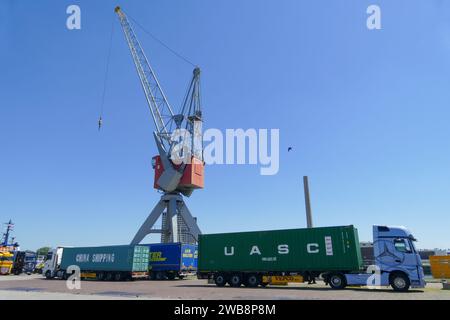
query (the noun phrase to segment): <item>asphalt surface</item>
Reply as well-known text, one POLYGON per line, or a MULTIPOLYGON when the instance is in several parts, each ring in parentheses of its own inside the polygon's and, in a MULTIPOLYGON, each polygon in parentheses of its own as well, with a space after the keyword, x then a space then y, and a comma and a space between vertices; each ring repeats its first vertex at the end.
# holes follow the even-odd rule
POLYGON ((19 276, 0 276, 0 300, 13 299, 152 299, 188 299, 192 300, 207 299, 240 299, 311 300, 329 299, 336 300, 365 300, 369 299, 384 300, 450 300, 450 290, 442 290, 442 283, 428 283, 425 289, 413 289, 406 293, 398 293, 389 288, 376 289, 360 288, 347 288, 343 290, 332 290, 319 281, 317 285, 299 284, 290 284, 286 286, 269 286, 265 288, 236 288, 226 287, 220 288, 203 280, 194 279, 167 281, 133 281, 129 282, 81 281, 81 289, 68 289, 64 280, 46 280, 40 275, 21 275, 19 276))

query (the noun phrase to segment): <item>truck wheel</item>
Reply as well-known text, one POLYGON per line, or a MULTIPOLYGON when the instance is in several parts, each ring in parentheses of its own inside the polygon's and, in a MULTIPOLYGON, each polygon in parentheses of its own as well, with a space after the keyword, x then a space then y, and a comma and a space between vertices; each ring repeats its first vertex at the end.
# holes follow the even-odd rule
POLYGON ((229 282, 230 286, 235 287, 240 287, 242 283, 242 276, 239 274, 234 274, 230 277, 229 282))
POLYGON ((115 273, 114 276, 114 281, 121 281, 122 279, 122 274, 120 273, 115 273))
POLYGON ((107 281, 111 281, 113 278, 113 274, 111 272, 107 272, 105 275, 104 280, 107 281))
POLYGON ((45 274, 46 279, 52 279, 52 275, 50 270, 48 270, 45 274))
POLYGON ((170 273, 167 274, 167 278, 170 280, 174 280, 176 276, 175 273, 170 272, 170 273))
POLYGON ((329 283, 332 289, 342 289, 346 287, 346 279, 344 275, 339 273, 334 273, 336 274, 331 274, 329 277, 329 283))
POLYGON ((183 280, 185 277, 186 276, 180 275, 177 277, 181 280, 183 280))
POLYGON ((409 291, 408 290, 410 286, 410 281, 408 277, 404 274, 402 273, 395 273, 390 276, 390 284, 394 291, 403 292, 409 291))
POLYGON ((245 285, 249 287, 256 287, 260 284, 260 280, 258 276, 259 275, 254 274, 250 274, 247 278, 245 285))
POLYGON ((163 272, 157 272, 156 275, 156 280, 165 280, 165 273, 163 272))
POLYGON ((215 274, 214 281, 215 279, 215 284, 219 287, 224 287, 227 281, 226 282, 226 277, 222 274, 217 274, 216 276, 215 274))

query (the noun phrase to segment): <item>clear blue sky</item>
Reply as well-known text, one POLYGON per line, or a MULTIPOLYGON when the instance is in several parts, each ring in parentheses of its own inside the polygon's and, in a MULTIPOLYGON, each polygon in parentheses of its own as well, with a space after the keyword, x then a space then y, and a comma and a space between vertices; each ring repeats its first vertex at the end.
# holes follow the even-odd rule
MULTIPOLYGON (((206 167, 206 187, 187 200, 204 233, 300 227, 305 226, 301 176, 309 175, 315 226, 355 224, 359 229, 361 240, 371 240, 371 224, 406 225, 417 236, 421 248, 450 247, 450 3, 443 1, 345 1, 291 0, 277 1, 137 0, 119 2, 128 13, 154 34, 201 66, 205 128, 279 128, 281 143, 280 172, 274 176, 260 176, 258 166, 217 165, 206 167), (374 3, 381 5, 383 30, 369 31, 366 27, 366 7, 374 3), (287 154, 287 146, 295 149, 287 154)), ((15 235, 23 248, 35 249, 44 245, 95 245, 127 243, 160 197, 152 187, 151 158, 156 152, 152 135, 153 124, 118 21, 113 12, 116 1, 9 0, 1 3, 0 14, 0 222, 12 218, 16 224, 15 235), (97 129, 110 32, 114 20, 115 27, 102 130, 97 129), (82 11, 82 30, 66 30, 66 7, 71 4, 79 4, 82 11)), ((136 28, 138 35, 172 104, 179 108, 192 69, 136 28)))

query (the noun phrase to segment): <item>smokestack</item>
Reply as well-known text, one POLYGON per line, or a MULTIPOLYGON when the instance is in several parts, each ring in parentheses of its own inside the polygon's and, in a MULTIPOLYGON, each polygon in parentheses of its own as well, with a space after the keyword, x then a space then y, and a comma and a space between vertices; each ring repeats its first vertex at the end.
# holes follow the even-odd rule
POLYGON ((310 199, 309 189, 308 176, 303 176, 304 191, 305 201, 306 214, 307 228, 311 228, 313 227, 312 216, 311 208, 310 199))

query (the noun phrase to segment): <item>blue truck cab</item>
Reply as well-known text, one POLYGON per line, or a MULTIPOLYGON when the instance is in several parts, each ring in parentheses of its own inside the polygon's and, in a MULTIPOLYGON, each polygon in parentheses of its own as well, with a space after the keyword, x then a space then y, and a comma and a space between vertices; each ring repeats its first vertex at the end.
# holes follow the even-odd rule
POLYGON ((159 243, 155 244, 143 244, 149 247, 149 277, 153 280, 163 280, 167 279, 172 280, 176 278, 182 279, 186 276, 191 275, 195 275, 197 271, 198 251, 198 245, 177 243, 159 243))
POLYGON ((414 243, 416 240, 409 230, 404 227, 378 226, 373 226, 374 265, 367 268, 366 273, 349 273, 345 275, 346 285, 383 286, 390 286, 396 291, 407 291, 410 287, 417 288, 423 288, 426 284, 424 278, 424 274, 421 259, 415 247, 414 243))
POLYGON ((23 272, 29 274, 33 273, 36 267, 37 263, 37 254, 33 252, 26 252, 25 257, 23 272))

